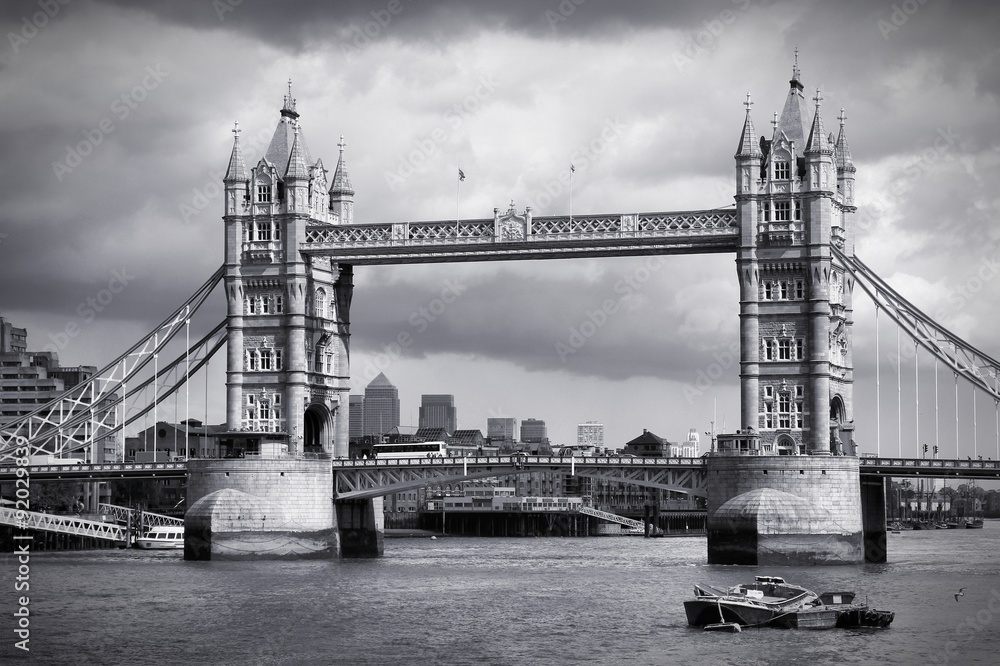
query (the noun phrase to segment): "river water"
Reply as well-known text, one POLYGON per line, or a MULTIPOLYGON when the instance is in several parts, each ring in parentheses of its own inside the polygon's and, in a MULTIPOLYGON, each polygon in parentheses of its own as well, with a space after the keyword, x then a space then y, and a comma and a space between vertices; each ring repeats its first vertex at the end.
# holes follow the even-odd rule
POLYGON ((708 566, 704 537, 645 539, 640 537, 388 539, 381 559, 295 562, 185 562, 178 552, 106 551, 33 553, 30 562, 30 654, 15 649, 13 627, 15 561, 4 554, 0 663, 63 664, 342 664, 346 665, 439 664, 499 665, 628 664, 997 664, 1000 645, 1000 522, 988 521, 984 530, 918 531, 889 536, 889 564, 830 567, 760 567, 708 566), (704 632, 687 626, 682 606, 697 581, 724 587, 762 574, 777 575, 814 590, 856 590, 879 608, 896 611, 890 629, 805 631, 754 628, 735 635, 704 632))

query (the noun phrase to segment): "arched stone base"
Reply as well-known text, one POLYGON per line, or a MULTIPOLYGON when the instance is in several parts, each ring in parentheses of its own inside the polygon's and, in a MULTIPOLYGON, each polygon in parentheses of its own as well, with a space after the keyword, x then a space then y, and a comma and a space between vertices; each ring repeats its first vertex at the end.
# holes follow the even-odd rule
POLYGON ((708 560, 711 564, 789 565, 812 564, 859 564, 865 560, 861 507, 861 491, 857 458, 798 456, 715 456, 708 459, 709 490, 708 503, 708 560))

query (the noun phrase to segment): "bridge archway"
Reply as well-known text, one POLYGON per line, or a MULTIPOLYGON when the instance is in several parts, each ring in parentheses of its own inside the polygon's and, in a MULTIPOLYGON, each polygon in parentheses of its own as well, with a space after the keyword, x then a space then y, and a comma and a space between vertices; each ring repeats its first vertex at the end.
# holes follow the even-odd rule
POLYGON ((837 394, 832 397, 830 405, 830 450, 833 455, 854 455, 852 434, 844 401, 841 395, 837 394))
POLYGON ((317 453, 324 451, 324 443, 330 442, 332 435, 332 416, 328 408, 321 404, 311 404, 306 408, 303 419, 304 431, 302 446, 302 451, 317 453))
POLYGON ((778 455, 793 455, 799 453, 799 446, 791 436, 786 434, 780 434, 775 441, 775 447, 778 455))

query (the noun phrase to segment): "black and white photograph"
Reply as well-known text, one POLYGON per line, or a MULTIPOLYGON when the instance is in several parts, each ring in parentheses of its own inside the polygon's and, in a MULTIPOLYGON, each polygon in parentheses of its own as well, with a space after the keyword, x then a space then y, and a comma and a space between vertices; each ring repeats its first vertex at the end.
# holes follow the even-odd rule
POLYGON ((0 662, 34 664, 444 665, 703 664, 992 664, 1000 648, 1000 129, 1000 5, 980 0, 331 0, 10 0, 0 7, 0 592, 0 662))

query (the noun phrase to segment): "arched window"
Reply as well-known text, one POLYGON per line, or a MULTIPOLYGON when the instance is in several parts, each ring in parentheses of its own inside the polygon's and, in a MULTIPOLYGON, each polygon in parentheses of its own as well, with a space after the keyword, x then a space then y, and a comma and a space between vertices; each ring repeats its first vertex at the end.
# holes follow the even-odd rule
POLYGON ((315 293, 314 305, 315 313, 316 318, 328 318, 327 312, 326 293, 323 288, 318 288, 315 293))

